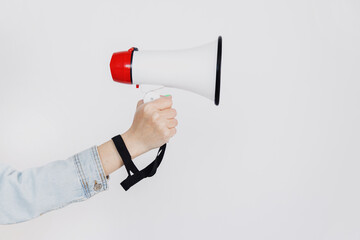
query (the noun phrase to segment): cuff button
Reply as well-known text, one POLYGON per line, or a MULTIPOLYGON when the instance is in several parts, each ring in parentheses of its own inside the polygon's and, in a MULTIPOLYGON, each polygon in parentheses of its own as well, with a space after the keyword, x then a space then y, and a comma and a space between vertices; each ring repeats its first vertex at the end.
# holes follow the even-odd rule
POLYGON ((101 190, 102 186, 102 184, 101 183, 97 183, 97 181, 95 181, 94 188, 95 191, 97 191, 101 190))

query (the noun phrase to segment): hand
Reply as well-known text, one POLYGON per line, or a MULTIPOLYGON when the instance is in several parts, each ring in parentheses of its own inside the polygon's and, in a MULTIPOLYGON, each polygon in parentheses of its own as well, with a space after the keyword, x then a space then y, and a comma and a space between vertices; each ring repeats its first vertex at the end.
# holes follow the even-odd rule
POLYGON ((150 150, 161 146, 169 141, 176 133, 176 127, 178 123, 175 118, 177 114, 175 109, 172 108, 172 96, 166 96, 145 104, 142 99, 138 102, 136 111, 132 125, 129 130, 122 135, 122 136, 130 154, 133 159, 142 154, 150 150))

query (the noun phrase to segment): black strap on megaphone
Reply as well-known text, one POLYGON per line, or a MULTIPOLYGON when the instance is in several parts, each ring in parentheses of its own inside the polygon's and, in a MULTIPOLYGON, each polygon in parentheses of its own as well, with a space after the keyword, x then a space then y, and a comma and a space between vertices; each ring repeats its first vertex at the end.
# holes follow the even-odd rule
POLYGON ((112 138, 116 148, 122 159, 126 169, 128 173, 128 177, 123 181, 122 180, 121 185, 126 191, 134 185, 143 179, 148 177, 152 177, 156 173, 157 169, 161 163, 166 149, 166 144, 162 145, 159 149, 155 160, 146 167, 139 171, 132 160, 127 148, 120 134, 112 138))

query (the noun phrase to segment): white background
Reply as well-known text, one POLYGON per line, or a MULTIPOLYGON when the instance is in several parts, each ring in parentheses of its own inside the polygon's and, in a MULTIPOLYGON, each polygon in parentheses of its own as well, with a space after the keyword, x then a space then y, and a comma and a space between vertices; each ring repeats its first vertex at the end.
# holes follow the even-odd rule
MULTIPOLYGON (((135 46, 144 50, 189 48, 215 40, 219 34, 223 36, 223 58, 221 100, 219 108, 201 96, 180 90, 168 89, 173 96, 179 119, 178 134, 170 142, 164 161, 156 176, 140 183, 126 193, 118 183, 127 176, 124 168, 111 175, 110 189, 84 202, 71 205, 22 224, 0 227, 0 240, 15 239, 218 239, 360 239, 360 126, 360 82, 360 2, 356 0, 242 1, 77 1, 1 0, 0 8, 0 160, 20 170, 38 166, 54 160, 64 159, 93 145, 101 143, 130 127, 137 100, 142 96, 136 87, 119 84, 112 81, 109 69, 111 54, 135 46)), ((138 160, 139 164, 147 163, 156 154, 152 152, 138 160)))

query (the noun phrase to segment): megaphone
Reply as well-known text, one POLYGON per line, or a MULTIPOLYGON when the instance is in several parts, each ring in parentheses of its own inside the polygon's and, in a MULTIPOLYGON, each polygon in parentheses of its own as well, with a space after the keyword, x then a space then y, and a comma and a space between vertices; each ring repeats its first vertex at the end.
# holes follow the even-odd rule
MULTIPOLYGON (((194 92, 214 101, 215 105, 219 105, 220 95, 221 61, 222 51, 222 38, 220 35, 216 41, 197 47, 183 50, 163 51, 140 51, 136 48, 131 48, 127 51, 117 52, 112 55, 110 66, 112 77, 114 81, 127 84, 146 85, 158 85, 183 89, 194 92)), ((121 184, 126 191, 135 184, 143 179, 154 175, 162 160, 166 149, 166 144, 160 147, 156 159, 145 168, 139 171, 133 162, 124 142, 119 134, 112 139, 117 149, 123 160, 126 169, 129 175, 121 184)), ((156 91, 149 91, 144 98, 144 103, 161 97, 156 91)))
MULTIPOLYGON (((207 44, 198 47, 182 50, 160 51, 140 51, 136 48, 131 48, 127 51, 117 52, 112 55, 110 66, 112 77, 114 81, 127 84, 135 84, 137 87, 144 84, 149 85, 159 85, 169 87, 178 88, 194 92, 207 98, 214 101, 215 105, 219 105, 220 97, 221 63, 222 51, 222 38, 220 35, 217 40, 207 44)), ((151 100, 161 95, 155 96, 152 91, 151 100)))

